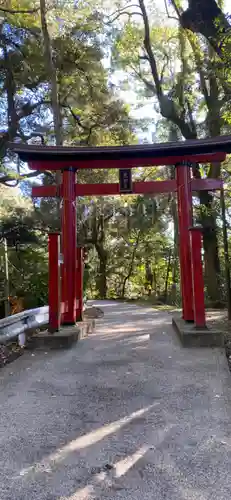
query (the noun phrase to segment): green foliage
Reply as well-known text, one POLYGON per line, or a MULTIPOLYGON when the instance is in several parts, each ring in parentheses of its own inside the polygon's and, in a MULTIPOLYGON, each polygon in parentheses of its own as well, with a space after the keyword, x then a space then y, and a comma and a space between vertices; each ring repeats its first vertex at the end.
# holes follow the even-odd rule
POLYGON ((9 287, 11 296, 16 296, 23 299, 24 307, 28 308, 46 304, 47 298, 48 263, 46 237, 44 239, 44 226, 41 233, 40 222, 29 198, 25 198, 14 188, 0 186, 0 302, 4 297, 4 282, 6 278, 4 270, 4 247, 3 242, 5 237, 7 244, 7 253, 9 272, 9 287))
POLYGON ((25 308, 30 308, 47 305, 48 299, 48 258, 46 245, 41 245, 41 240, 39 245, 21 246, 17 249, 10 249, 8 256, 9 260, 10 282, 10 291, 11 295, 23 298, 23 303, 25 308))

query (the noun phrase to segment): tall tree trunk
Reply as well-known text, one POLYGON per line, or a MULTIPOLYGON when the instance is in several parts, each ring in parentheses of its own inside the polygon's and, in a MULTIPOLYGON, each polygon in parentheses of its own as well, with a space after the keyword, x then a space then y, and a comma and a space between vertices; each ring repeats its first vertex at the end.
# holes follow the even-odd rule
MULTIPOLYGON (((40 0, 41 25, 42 29, 44 48, 44 56, 46 67, 48 77, 50 81, 51 99, 51 103, 53 116, 55 141, 58 146, 63 144, 62 125, 62 120, 59 99, 56 68, 53 61, 52 46, 47 24, 46 15, 46 0, 40 0)), ((61 228, 60 205, 59 199, 57 199, 57 212, 59 229, 61 228)), ((62 179, 62 175, 60 171, 56 171, 56 185, 60 184, 62 179)))
POLYGON ((5 295, 4 299, 5 313, 5 317, 9 316, 10 314, 10 304, 9 300, 10 292, 9 275, 8 262, 8 254, 7 241, 5 237, 3 241, 4 247, 4 278, 5 282, 4 289, 4 295, 5 295))
MULTIPOLYGON (((3 133, 0 139, 0 158, 3 158, 5 156, 7 148, 7 141, 13 141, 17 133, 18 126, 17 117, 15 106, 15 98, 16 88, 11 60, 11 56, 8 52, 8 48, 5 42, 2 45, 2 49, 4 58, 5 80, 5 85, 7 100, 7 132, 3 133)), ((3 26, 0 26, 0 33, 2 33, 3 26)))
POLYGON ((214 304, 220 301, 220 266, 218 246, 217 232, 216 215, 213 208, 213 196, 206 192, 200 193, 201 213, 200 218, 200 222, 203 227, 203 245, 204 251, 205 273, 205 281, 207 288, 208 297, 212 304, 214 304))
POLYGON ((172 250, 170 248, 167 263, 167 268, 165 281, 164 296, 164 301, 165 305, 167 303, 168 295, 168 288, 169 278, 171 267, 172 254, 172 250))
POLYGON ((126 297, 125 296, 126 285, 131 276, 133 271, 134 261, 136 253, 138 247, 141 234, 140 230, 137 235, 136 241, 134 245, 132 255, 130 264, 127 275, 125 277, 123 282, 122 291, 122 298, 126 297))
POLYGON ((97 281, 98 289, 100 298, 102 299, 106 299, 107 295, 107 258, 102 258, 102 256, 100 257, 99 270, 99 277, 97 281))
MULTIPOLYGON (((220 302, 220 267, 218 243, 217 232, 217 223, 216 219, 217 215, 213 205, 214 198, 213 194, 206 192, 200 192, 200 200, 202 208, 201 215, 201 222, 204 229, 203 241, 204 245, 205 273, 205 278, 207 286, 208 295, 211 302, 215 304, 220 302)), ((220 135, 221 131, 220 105, 219 98, 219 90, 216 77, 211 69, 208 81, 209 89, 209 98, 207 104, 208 108, 207 119, 207 126, 210 137, 215 137, 220 135)), ((215 163, 210 166, 208 177, 219 178, 221 171, 221 163, 215 163)), ((209 52, 212 59, 212 50, 210 47, 209 52)))
MULTIPOLYGON (((176 196, 171 194, 170 203, 170 211, 172 218, 173 222, 174 240, 174 246, 172 260, 172 279, 171 300, 174 305, 176 302, 176 290, 178 279, 179 273, 178 269, 179 265, 179 237, 178 230, 179 232, 178 221, 178 213, 176 196)), ((170 142, 179 140, 179 134, 177 128, 170 122, 169 139, 170 142)), ((176 166, 172 165, 169 170, 170 178, 175 180, 175 167, 176 166)))
POLYGON ((156 270, 154 266, 153 269, 153 291, 156 299, 157 295, 157 279, 156 270))
POLYGON ((227 230, 226 209, 225 204, 224 189, 222 189, 220 195, 221 214, 222 218, 223 240, 224 250, 225 272, 226 285, 227 295, 228 317, 229 320, 231 320, 231 286, 230 267, 229 256, 228 237, 227 230))
POLYGON ((99 261, 99 274, 96 280, 96 285, 101 299, 105 299, 107 296, 107 269, 108 255, 107 250, 104 249, 104 236, 101 241, 102 242, 99 242, 95 241, 95 247, 98 255, 99 261))
POLYGON ((178 218, 176 201, 175 197, 173 197, 171 205, 171 210, 173 219, 174 229, 174 246, 172 262, 172 279, 171 300, 172 304, 176 304, 177 297, 176 293, 177 289, 177 284, 179 280, 179 247, 178 226, 178 218))
POLYGON ((51 99, 53 116, 54 124, 54 130, 56 145, 62 145, 63 141, 62 132, 62 122, 59 102, 58 89, 56 69, 53 60, 52 49, 52 45, 48 29, 46 17, 46 0, 40 0, 41 20, 41 24, 43 36, 44 50, 45 61, 47 72, 48 79, 50 76, 51 94, 51 99))
POLYGON ((145 288, 147 292, 148 290, 148 295, 150 296, 152 291, 153 285, 153 273, 151 268, 151 264, 149 259, 146 259, 145 264, 145 288))

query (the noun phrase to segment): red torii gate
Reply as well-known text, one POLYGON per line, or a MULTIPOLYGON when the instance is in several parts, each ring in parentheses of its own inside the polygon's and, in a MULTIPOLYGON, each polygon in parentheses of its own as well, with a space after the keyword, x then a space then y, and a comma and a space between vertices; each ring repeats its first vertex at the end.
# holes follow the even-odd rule
MULTIPOLYGON (((42 146, 15 144, 11 145, 12 149, 17 153, 22 161, 26 161, 31 169, 44 171, 49 170, 62 170, 62 184, 58 186, 36 186, 32 188, 32 197, 58 196, 63 199, 62 218, 62 251, 63 255, 61 300, 62 306, 62 325, 72 324, 82 319, 82 254, 76 243, 76 214, 75 201, 78 196, 116 195, 129 193, 136 194, 153 194, 177 192, 180 242, 180 262, 183 317, 185 321, 194 321, 197 327, 205 327, 204 288, 201 255, 201 232, 192 227, 192 191, 221 189, 222 181, 218 179, 191 179, 191 163, 221 162, 225 160, 226 154, 231 152, 231 136, 225 136, 214 139, 184 141, 180 143, 169 143, 145 145, 114 147, 95 147, 97 148, 42 146), (130 169, 134 167, 153 165, 176 165, 176 179, 164 181, 136 182, 126 190, 121 192, 120 183, 102 184, 76 184, 76 171, 88 168, 104 168, 130 169)), ((60 325, 60 303, 59 254, 59 245, 57 233, 49 237, 49 258, 50 266, 49 289, 49 322, 51 331, 58 330, 60 325)))

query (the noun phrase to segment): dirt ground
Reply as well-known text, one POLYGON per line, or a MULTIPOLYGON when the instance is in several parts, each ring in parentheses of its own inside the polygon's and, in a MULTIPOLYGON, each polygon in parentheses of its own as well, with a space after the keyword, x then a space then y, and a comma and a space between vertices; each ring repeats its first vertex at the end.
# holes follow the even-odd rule
MULTIPOLYGON (((200 348, 186 349, 182 347, 172 327, 172 313, 168 310, 157 310, 150 306, 140 307, 134 304, 106 301, 96 303, 104 312, 104 317, 97 320, 95 332, 79 342, 71 349, 56 351, 27 351, 14 362, 0 370, 0 450, 0 500, 217 500, 226 500, 230 497, 231 485, 230 465, 231 461, 231 380, 223 348, 200 348)), ((214 312, 212 320, 217 320, 214 312)))

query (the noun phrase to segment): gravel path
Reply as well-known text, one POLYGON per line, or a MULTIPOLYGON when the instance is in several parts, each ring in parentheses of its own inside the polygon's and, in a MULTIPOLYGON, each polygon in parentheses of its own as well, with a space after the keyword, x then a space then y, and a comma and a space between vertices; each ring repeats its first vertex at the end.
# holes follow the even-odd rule
POLYGON ((0 397, 0 500, 89 500, 94 499, 125 500, 229 500, 231 487, 231 380, 224 352, 218 349, 182 349, 172 329, 170 314, 155 311, 151 308, 112 302, 97 303, 104 311, 106 316, 97 322, 97 330, 95 334, 83 340, 72 350, 45 354, 41 352, 28 353, 0 371, 1 392, 0 397))

